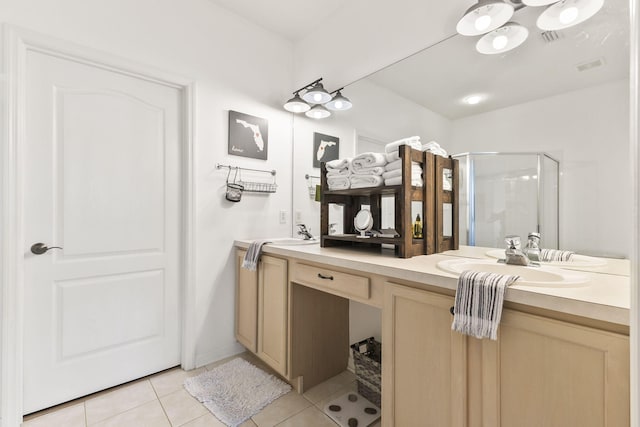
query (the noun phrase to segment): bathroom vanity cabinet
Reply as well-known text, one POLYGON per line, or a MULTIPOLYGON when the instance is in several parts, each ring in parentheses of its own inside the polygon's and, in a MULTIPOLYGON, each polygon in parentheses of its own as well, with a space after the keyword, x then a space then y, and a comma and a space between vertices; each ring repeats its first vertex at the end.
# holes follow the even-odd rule
POLYGON ((430 420, 421 425, 446 426, 505 426, 629 426, 629 343, 628 336, 600 329, 508 309, 504 310, 497 341, 468 337, 451 330, 453 297, 390 283, 385 288, 383 319, 384 364, 383 371, 383 414, 385 427, 418 425, 415 420, 430 420))
MULTIPOLYGON (((369 253, 355 254, 348 250, 314 247, 288 249, 268 247, 262 257, 257 274, 239 268, 244 250, 237 251, 238 266, 236 335, 240 342, 275 369, 300 392, 328 379, 346 369, 349 351, 349 299, 380 308, 382 315, 382 426, 387 427, 438 426, 469 427, 500 426, 629 426, 629 347, 628 324, 606 320, 617 318, 610 301, 587 314, 583 309, 588 303, 561 296, 557 302, 543 302, 538 291, 531 294, 532 304, 506 300, 497 341, 476 339, 450 330, 456 280, 437 272, 436 263, 452 257, 439 254, 406 260, 369 253)), ((609 290, 625 278, 593 273, 595 295, 609 290)))

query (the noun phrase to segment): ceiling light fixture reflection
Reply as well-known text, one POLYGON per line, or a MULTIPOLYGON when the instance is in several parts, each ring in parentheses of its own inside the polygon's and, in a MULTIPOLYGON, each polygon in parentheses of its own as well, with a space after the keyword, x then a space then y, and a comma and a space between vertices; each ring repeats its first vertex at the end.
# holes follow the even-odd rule
POLYGON ((470 36, 479 35, 495 29, 501 26, 511 18, 514 12, 514 7, 510 4, 506 3, 502 0, 480 0, 478 3, 470 7, 464 14, 457 24, 456 29, 459 34, 470 36))
POLYGON ((307 117, 317 119, 322 119, 330 116, 331 112, 328 110, 322 105, 319 104, 314 106, 308 111, 305 114, 307 117))
POLYGON ((484 95, 475 94, 474 95, 470 95, 464 98, 463 101, 466 104, 471 105, 475 105, 479 103, 484 99, 484 95))
POLYGON ((484 35, 476 44, 476 50, 481 53, 486 54, 497 54, 506 52, 519 46, 528 38, 529 32, 527 28, 515 22, 508 22, 507 24, 484 35))
POLYGON ((538 18, 536 23, 539 28, 546 31, 553 30, 561 30, 583 22, 596 14, 603 6, 605 0, 562 0, 546 8, 538 18))

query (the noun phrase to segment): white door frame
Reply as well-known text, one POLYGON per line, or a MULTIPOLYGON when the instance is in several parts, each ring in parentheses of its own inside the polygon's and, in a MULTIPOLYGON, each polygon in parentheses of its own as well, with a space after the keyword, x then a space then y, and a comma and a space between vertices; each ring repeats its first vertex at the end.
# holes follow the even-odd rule
POLYGON ((35 51, 143 79, 179 90, 183 98, 182 115, 181 190, 182 194, 181 273, 182 280, 181 289, 181 364, 184 369, 195 368, 195 311, 194 200, 193 157, 195 84, 191 81, 108 54, 54 39, 6 24, 3 29, 4 43, 4 80, 0 95, 3 99, 1 120, 5 130, 0 137, 1 146, 0 153, 0 260, 1 337, 0 404, 1 427, 14 427, 22 423, 23 385, 23 314, 24 310, 23 281, 24 254, 22 213, 24 160, 25 88, 26 57, 28 51, 35 51))

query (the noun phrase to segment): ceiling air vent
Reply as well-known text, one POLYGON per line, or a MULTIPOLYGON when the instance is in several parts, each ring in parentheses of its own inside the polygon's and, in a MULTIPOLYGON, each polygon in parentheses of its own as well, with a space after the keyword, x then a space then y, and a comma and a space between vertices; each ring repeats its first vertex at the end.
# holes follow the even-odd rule
POLYGON ((549 43, 558 40, 562 37, 561 34, 553 30, 549 30, 551 31, 545 31, 540 34, 544 42, 549 43))
POLYGON ((604 58, 599 58, 594 60, 593 60, 576 65, 576 68, 579 72, 584 71, 598 67, 599 67, 605 64, 605 62, 604 58))

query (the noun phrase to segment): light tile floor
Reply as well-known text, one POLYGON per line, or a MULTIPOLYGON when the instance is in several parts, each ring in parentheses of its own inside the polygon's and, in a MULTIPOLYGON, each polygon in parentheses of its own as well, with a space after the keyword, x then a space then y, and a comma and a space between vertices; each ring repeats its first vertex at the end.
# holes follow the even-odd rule
MULTIPOLYGON (((161 427, 225 427, 203 405, 186 392, 182 385, 185 378, 197 375, 238 356, 234 356, 189 372, 175 368, 120 386, 29 415, 24 419, 23 427, 161 427)), ((292 391, 273 402, 239 427, 336 427, 335 423, 323 413, 322 409, 325 403, 348 391, 356 391, 356 378, 353 373, 346 371, 309 390, 302 395, 292 391)), ((273 373, 271 369, 249 352, 238 355, 268 372, 273 373)), ((380 427, 380 420, 371 426, 380 427)))

